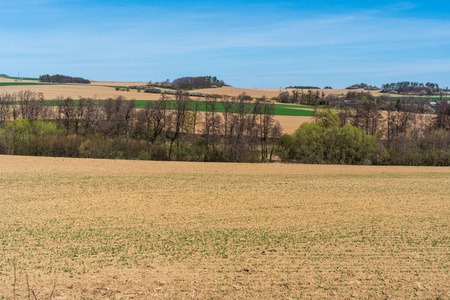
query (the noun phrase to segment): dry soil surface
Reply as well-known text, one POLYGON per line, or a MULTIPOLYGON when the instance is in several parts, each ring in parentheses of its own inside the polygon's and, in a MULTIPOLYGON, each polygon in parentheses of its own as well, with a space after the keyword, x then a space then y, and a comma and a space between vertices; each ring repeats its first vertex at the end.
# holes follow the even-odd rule
POLYGON ((261 164, 163 162, 0 156, 0 297, 8 299, 28 299, 28 291, 41 299, 74 299, 160 299, 325 298, 345 299, 352 298, 398 298, 446 299, 450 297, 449 255, 450 193, 450 168, 261 164))

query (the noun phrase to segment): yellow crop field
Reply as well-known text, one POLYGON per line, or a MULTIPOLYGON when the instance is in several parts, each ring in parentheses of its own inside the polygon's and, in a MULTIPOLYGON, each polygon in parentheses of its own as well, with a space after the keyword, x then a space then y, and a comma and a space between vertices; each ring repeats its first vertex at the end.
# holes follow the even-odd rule
MULTIPOLYGON (((112 86, 122 86, 145 85, 147 83, 131 82, 95 81, 88 85, 84 84, 46 85, 18 85, 14 86, 10 85, 4 86, 0 86, 0 93, 4 92, 15 93, 26 89, 37 93, 41 92, 49 100, 59 97, 69 97, 75 99, 82 97, 94 97, 98 99, 114 98, 118 96, 123 96, 129 99, 148 100, 155 100, 159 98, 161 94, 139 93, 135 90, 127 91, 116 91, 112 86)), ((194 91, 197 92, 212 94, 225 95, 236 97, 243 93, 256 98, 264 96, 268 98, 277 97, 281 92, 286 91, 292 92, 295 89, 256 89, 229 87, 219 87, 221 88, 199 89, 194 91)), ((328 89, 326 90, 319 90, 320 93, 341 95, 346 94, 349 90, 341 89, 328 89)), ((0 82, 14 82, 14 80, 2 78, 0 76, 0 82)), ((380 95, 376 91, 373 95, 380 95)), ((22 81, 26 83, 31 81, 22 81)))
POLYGON ((102 160, 9 156, 0 156, 0 298, 5 299, 27 299, 35 293, 38 299, 136 299, 186 299, 223 298, 228 299, 367 298, 437 298, 448 299, 450 295, 450 168, 424 167, 385 167, 361 166, 205 163, 102 160))

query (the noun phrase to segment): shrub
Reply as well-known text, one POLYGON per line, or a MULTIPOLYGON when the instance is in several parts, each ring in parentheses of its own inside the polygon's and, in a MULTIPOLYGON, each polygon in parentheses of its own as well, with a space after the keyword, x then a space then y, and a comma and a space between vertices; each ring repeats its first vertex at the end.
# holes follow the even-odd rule
POLYGON ((151 148, 151 152, 150 154, 151 160, 163 161, 167 160, 167 151, 164 145, 160 144, 156 144, 151 148))
POLYGON ((140 152, 139 153, 138 159, 141 160, 149 160, 150 156, 148 151, 143 150, 140 152))
POLYGON ((144 93, 161 93, 161 90, 156 88, 146 87, 144 89, 144 93))
POLYGON ((225 161, 225 158, 223 152, 215 148, 210 148, 206 150, 204 154, 204 161, 207 162, 221 162, 225 161))

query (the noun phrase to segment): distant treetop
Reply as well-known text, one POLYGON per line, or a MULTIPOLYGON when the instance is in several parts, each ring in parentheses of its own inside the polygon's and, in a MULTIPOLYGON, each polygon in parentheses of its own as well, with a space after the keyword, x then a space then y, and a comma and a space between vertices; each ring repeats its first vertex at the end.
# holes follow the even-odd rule
POLYGON ((320 89, 319 87, 313 86, 288 86, 290 87, 285 87, 287 88, 302 89, 320 89))
POLYGON ((438 84, 429 82, 425 83, 402 81, 404 82, 389 83, 382 85, 382 92, 387 93, 413 94, 418 95, 432 95, 437 93, 441 91, 438 84))
POLYGON ((199 76, 195 77, 184 77, 178 78, 172 81, 171 83, 169 79, 163 82, 155 82, 151 81, 147 84, 150 86, 173 89, 190 90, 194 89, 213 88, 225 86, 229 86, 222 80, 220 80, 215 76, 199 76))
POLYGON ((199 76, 197 77, 183 77, 173 80, 172 85, 173 88, 182 89, 186 90, 197 89, 217 87, 221 87, 225 85, 226 85, 223 80, 219 80, 216 76, 199 76))
POLYGON ((88 80, 80 77, 74 77, 63 75, 55 74, 57 75, 52 75, 46 74, 48 75, 42 75, 38 78, 40 82, 59 83, 80 83, 87 84, 92 83, 88 80))
POLYGON ((373 90, 377 90, 381 89, 375 86, 369 85, 368 85, 365 83, 361 83, 359 84, 355 84, 345 88, 348 89, 356 89, 373 90))

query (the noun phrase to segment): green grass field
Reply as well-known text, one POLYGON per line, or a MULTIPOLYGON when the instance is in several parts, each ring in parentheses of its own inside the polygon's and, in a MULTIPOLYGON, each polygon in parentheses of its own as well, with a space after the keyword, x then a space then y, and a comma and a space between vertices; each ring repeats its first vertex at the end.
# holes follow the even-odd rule
MULTIPOLYGON (((310 117, 314 116, 314 111, 302 109, 303 108, 311 109, 315 108, 312 106, 298 105, 299 106, 294 105, 275 104, 275 115, 290 116, 305 116, 310 117)), ((199 104, 198 109, 199 112, 206 112, 206 101, 192 101, 199 104)), ((144 108, 147 102, 155 101, 153 100, 135 100, 137 108, 144 108)), ((61 104, 61 100, 47 100, 46 103, 50 106, 56 106, 61 104)), ((217 102, 217 112, 222 113, 225 109, 221 102, 217 102)), ((171 106, 174 104, 175 100, 167 100, 169 105, 171 106)), ((18 105, 18 102, 14 102, 14 104, 18 105)), ((78 100, 75 100, 75 103, 78 103, 78 100)), ((103 101, 102 99, 97 101, 103 101)), ((124 101, 129 101, 128 99, 124 101)))
POLYGON ((129 87, 127 86, 117 86, 103 85, 106 87, 114 88, 125 89, 129 87))
POLYGON ((304 116, 313 117, 314 115, 314 111, 301 109, 301 108, 314 109, 314 106, 298 105, 275 104, 275 115, 296 116, 304 116))
POLYGON ((3 86, 25 86, 42 85, 54 85, 50 83, 31 82, 0 82, 0 87, 3 86))
POLYGON ((0 77, 10 79, 15 79, 30 80, 38 81, 39 79, 40 78, 26 77, 18 77, 4 76, 0 76, 0 77))

